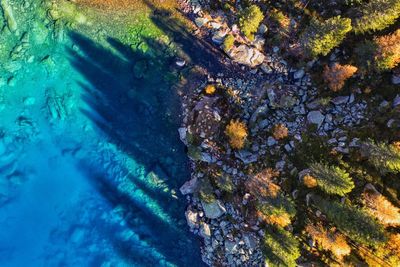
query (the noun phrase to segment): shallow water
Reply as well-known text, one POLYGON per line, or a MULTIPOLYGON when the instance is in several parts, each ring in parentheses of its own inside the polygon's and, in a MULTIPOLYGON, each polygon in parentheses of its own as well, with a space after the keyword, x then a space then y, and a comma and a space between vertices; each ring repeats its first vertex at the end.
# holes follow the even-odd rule
MULTIPOLYGON (((108 31, 97 39, 66 27, 53 39, 54 30, 39 11, 41 7, 33 1, 23 12, 16 12, 26 4, 9 1, 18 23, 18 30, 13 32, 5 27, 0 35, 0 253, 0 266, 200 266, 201 262, 197 240, 189 233, 184 216, 185 201, 178 188, 189 176, 184 148, 178 138, 177 129, 179 122, 179 98, 173 90, 171 79, 167 79, 171 59, 161 57, 155 53, 136 52, 108 31), (21 43, 21 48, 16 56, 12 51, 21 43), (29 38, 23 41, 25 33, 29 38)), ((162 48, 147 41, 150 49, 162 48)))

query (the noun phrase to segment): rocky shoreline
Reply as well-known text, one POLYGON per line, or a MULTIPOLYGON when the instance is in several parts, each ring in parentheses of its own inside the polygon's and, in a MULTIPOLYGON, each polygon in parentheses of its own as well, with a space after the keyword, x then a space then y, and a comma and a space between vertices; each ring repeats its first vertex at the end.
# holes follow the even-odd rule
MULTIPOLYGON (((210 74, 201 81, 194 90, 183 96, 183 122, 179 132, 182 142, 187 146, 192 170, 191 179, 180 188, 181 193, 187 197, 188 205, 185 215, 191 231, 203 239, 202 254, 203 261, 209 266, 262 266, 266 264, 260 245, 265 234, 263 218, 257 214, 252 214, 249 208, 257 197, 249 189, 248 183, 257 175, 257 171, 271 165, 284 179, 275 179, 274 183, 280 188, 285 188, 286 180, 292 177, 304 178, 308 170, 297 169, 293 161, 296 155, 301 155, 308 141, 303 138, 313 138, 308 133, 312 131, 331 148, 332 153, 347 155, 360 147, 359 138, 349 135, 349 127, 357 127, 368 120, 372 113, 394 108, 400 104, 398 96, 392 102, 373 98, 365 99, 360 90, 330 98, 320 95, 309 74, 309 70, 318 65, 318 61, 310 61, 302 68, 294 68, 280 56, 279 48, 275 47, 267 54, 262 48, 264 42, 263 33, 268 30, 266 25, 261 25, 253 43, 245 41, 225 52, 227 57, 242 70, 241 77, 236 77, 230 73, 210 74), (224 130, 220 125, 226 125, 230 117, 245 122, 248 128, 251 144, 235 152, 224 139, 224 130), (285 132, 282 138, 275 132, 278 124, 285 132), (379 102, 380 110, 371 111, 370 104, 379 102), (213 185, 204 182, 205 177, 212 177, 213 185), (211 93, 207 88, 214 88, 211 93)), ((223 40, 227 34, 234 34, 237 29, 234 24, 230 29, 221 14, 209 14, 203 11, 201 3, 189 0, 180 2, 181 8, 197 27, 196 34, 223 50, 223 40)), ((298 190, 294 189, 289 194, 294 199, 300 198, 298 190)), ((389 119, 385 122, 389 128, 395 123, 395 119, 389 119)), ((305 197, 307 205, 310 197, 308 193, 305 197)), ((290 232, 293 227, 289 225, 285 228, 290 232)), ((335 56, 331 56, 331 62, 335 62, 335 56)), ((298 262, 307 262, 300 257, 298 262)), ((321 212, 317 212, 316 216, 321 216, 321 212)), ((310 240, 311 248, 314 241, 310 240)), ((337 50, 333 55, 341 52, 337 50)))

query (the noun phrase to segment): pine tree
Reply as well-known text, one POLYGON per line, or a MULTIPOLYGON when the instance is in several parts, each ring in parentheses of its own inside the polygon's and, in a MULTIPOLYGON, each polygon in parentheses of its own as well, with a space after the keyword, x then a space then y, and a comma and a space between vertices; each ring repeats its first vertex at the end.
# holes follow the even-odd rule
POLYGON ((400 17, 400 0, 374 0, 372 1, 367 1, 362 5, 358 8, 357 12, 361 15, 357 18, 353 20, 353 28, 356 33, 364 33, 366 32, 382 30, 396 22, 396 19, 400 17))
POLYGON ((241 13, 239 20, 239 25, 241 30, 245 36, 251 40, 254 39, 254 33, 257 32, 258 28, 260 24, 264 18, 264 16, 260 8, 256 5, 252 5, 247 8, 244 9, 241 13))
POLYGON ((336 194, 342 196, 349 192, 354 188, 354 184, 349 174, 340 168, 336 166, 330 166, 320 163, 311 163, 310 166, 311 175, 317 180, 317 185, 324 191, 329 194, 336 194))
POLYGON ((348 32, 352 30, 351 21, 349 18, 341 18, 340 16, 336 16, 321 22, 315 19, 312 20, 310 24, 300 38, 300 43, 306 56, 312 57, 316 57, 320 55, 326 56, 331 50, 333 48, 339 45, 343 40, 348 32))
POLYGON ((383 227, 365 211, 353 206, 346 204, 342 204, 335 201, 328 201, 320 197, 314 196, 313 201, 314 205, 324 213, 330 221, 334 223, 342 233, 346 234, 350 239, 363 245, 369 245, 373 246, 378 245, 386 241, 383 227))
POLYGON ((393 145, 389 145, 384 143, 376 143, 370 140, 362 144, 362 151, 368 159, 368 162, 383 174, 388 173, 400 173, 400 149, 393 145))
POLYGON ((272 266, 281 266, 296 267, 296 259, 300 257, 299 245, 299 241, 289 232, 280 227, 273 226, 269 226, 266 232, 263 243, 263 251, 266 257, 266 261, 272 266))

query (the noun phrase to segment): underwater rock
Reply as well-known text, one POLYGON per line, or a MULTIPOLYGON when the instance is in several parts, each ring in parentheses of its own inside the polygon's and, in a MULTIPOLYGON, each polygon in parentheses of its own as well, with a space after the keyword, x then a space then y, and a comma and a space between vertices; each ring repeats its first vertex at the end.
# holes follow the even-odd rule
POLYGON ((12 32, 15 32, 17 29, 17 23, 14 17, 12 9, 7 0, 0 0, 0 5, 3 11, 4 19, 6 20, 8 29, 12 32))

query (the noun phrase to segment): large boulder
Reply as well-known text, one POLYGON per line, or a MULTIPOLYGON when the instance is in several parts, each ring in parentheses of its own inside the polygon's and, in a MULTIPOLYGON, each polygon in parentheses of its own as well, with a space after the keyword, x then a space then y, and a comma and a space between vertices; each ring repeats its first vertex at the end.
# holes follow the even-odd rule
POLYGON ((224 205, 218 200, 215 201, 210 203, 202 202, 202 206, 204 210, 205 215, 207 218, 214 219, 218 218, 223 215, 226 211, 226 209, 224 205))
POLYGON ((264 54, 262 53, 258 50, 249 46, 243 44, 239 46, 231 48, 227 53, 230 58, 236 62, 250 67, 255 67, 263 63, 263 62, 265 58, 264 54))

